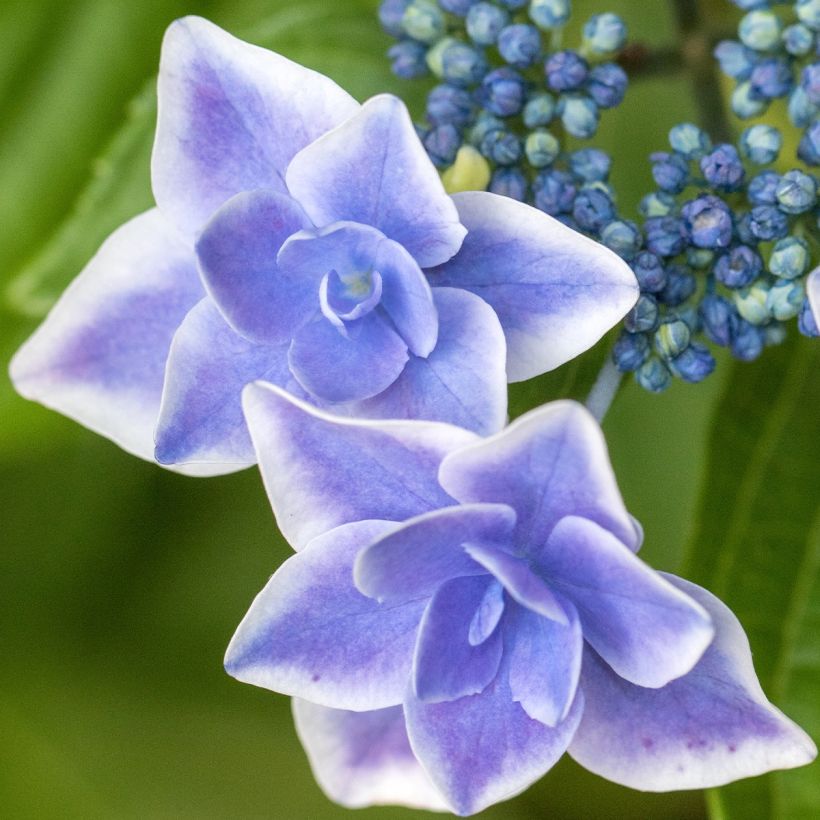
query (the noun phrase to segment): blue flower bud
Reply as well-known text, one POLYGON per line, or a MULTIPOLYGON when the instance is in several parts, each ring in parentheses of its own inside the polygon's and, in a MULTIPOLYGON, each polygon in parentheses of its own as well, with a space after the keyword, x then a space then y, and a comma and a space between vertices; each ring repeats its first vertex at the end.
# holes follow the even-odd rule
POLYGON ((794 56, 805 56, 809 54, 814 46, 815 37, 812 31, 805 25, 801 23, 797 23, 786 28, 783 32, 782 38, 784 46, 787 52, 794 56))
POLYGON ((812 102, 803 86, 796 86, 790 94, 788 102, 788 111, 789 117, 793 124, 799 128, 806 128, 813 122, 817 120, 820 110, 820 106, 812 102))
POLYGON ((747 198, 752 205, 773 205, 777 203, 776 192, 777 186, 780 181, 780 175, 773 171, 764 171, 753 178, 750 182, 747 189, 747 198))
POLYGON ((627 37, 627 29, 623 19, 612 13, 596 14, 586 22, 583 29, 583 45, 588 52, 601 55, 612 53, 621 49, 625 44, 627 37))
POLYGON ((478 45, 488 46, 496 42, 501 31, 509 23, 509 14, 491 2, 479 2, 472 6, 467 13, 465 25, 468 36, 478 45))
POLYGON ((573 216, 582 229, 591 232, 597 232, 615 217, 615 210, 612 200, 608 194, 594 188, 583 188, 578 194, 574 201, 573 216))
POLYGON ((563 27, 569 19, 571 14, 571 5, 570 0, 531 0, 529 7, 529 16, 538 26, 544 29, 553 29, 563 27))
POLYGON ((637 226, 632 222, 624 220, 614 220, 605 226, 600 232, 600 242, 627 261, 632 260, 640 248, 643 237, 637 226))
POLYGON ((761 279, 751 285, 736 291, 732 294, 735 307, 742 318, 753 325, 762 325, 769 321, 770 315, 767 304, 768 300, 769 287, 761 279))
POLYGON ((492 175, 488 190, 493 193, 509 197, 518 201, 522 201, 526 200, 528 185, 526 175, 519 168, 513 167, 503 167, 495 170, 492 175))
POLYGON ((522 158, 522 147, 521 142, 517 135, 509 131, 499 129, 488 133, 481 142, 480 151, 486 158, 499 165, 514 165, 522 158))
POLYGON ((484 78, 481 85, 481 97, 485 106, 490 112, 499 116, 510 116, 519 113, 523 107, 525 91, 525 84, 523 78, 511 68, 502 67, 489 72, 484 78))
POLYGON ((659 359, 653 356, 646 361, 636 372, 635 377, 640 386, 646 390, 653 393, 661 393, 669 387, 672 381, 672 377, 666 365, 659 359))
POLYGON ((731 243, 733 228, 731 212, 728 205, 719 197, 709 194, 702 194, 696 198, 688 201, 682 206, 681 213, 691 243, 700 248, 725 248, 731 243))
POLYGON ((383 0, 380 4, 378 11, 378 16, 382 27, 387 34, 397 38, 402 36, 404 32, 402 21, 404 13, 411 0, 383 0))
POLYGON ((677 207, 677 203, 675 197, 671 194, 664 191, 649 194, 643 197, 639 204, 639 212, 646 218, 667 216, 674 213, 677 207))
POLYGON ((475 0, 439 0, 439 5, 445 10, 457 16, 464 17, 468 12, 475 0))
POLYGON ((732 323, 732 337, 730 349, 734 357, 743 361, 752 361, 759 357, 763 350, 765 338, 762 328, 753 325, 738 316, 732 323))
POLYGON ((701 158, 700 163, 701 170, 708 183, 719 191, 732 192, 742 189, 745 173, 741 160, 735 147, 729 144, 720 144, 712 151, 701 158))
POLYGON ((659 301, 671 307, 676 307, 684 303, 695 291, 697 287, 697 281, 690 271, 686 267, 679 265, 668 265, 667 270, 667 281, 665 286, 658 296, 659 301))
POLYGON ((726 347, 730 344, 732 335, 732 318, 735 313, 733 306, 722 296, 711 294, 704 297, 699 307, 699 312, 704 331, 709 339, 716 344, 726 347))
POLYGON ((659 309, 657 301, 650 295, 646 294, 642 294, 635 305, 627 314, 624 319, 624 326, 629 333, 640 333, 653 331, 658 327, 659 321, 659 309))
POLYGON ((644 227, 646 235, 646 245, 649 250, 661 257, 673 257, 683 252, 686 246, 685 228, 681 220, 672 216, 652 217, 646 220, 644 227))
POLYGON ((545 167, 552 164, 558 156, 560 152, 560 144, 556 137, 550 132, 543 130, 537 130, 530 133, 525 140, 525 152, 530 165, 537 168, 545 167))
POLYGON ((551 170, 541 172, 536 176, 533 184, 534 202, 537 207, 546 213, 553 216, 571 212, 576 195, 577 189, 572 176, 564 171, 551 170))
POLYGON ((558 112, 565 130, 571 135, 583 139, 587 139, 593 136, 597 130, 599 116, 597 107, 593 100, 583 95, 575 94, 561 95, 558 105, 558 112))
POLYGON ((770 272, 781 279, 795 279, 802 276, 807 270, 810 262, 810 256, 808 244, 800 238, 790 236, 778 241, 774 246, 768 265, 770 272))
POLYGON ((586 91, 599 108, 609 109, 618 106, 622 101, 627 90, 628 80, 626 72, 618 65, 614 63, 604 63, 593 68, 589 75, 586 86, 586 91))
POLYGON ((735 225, 737 238, 742 243, 753 246, 758 244, 758 237, 751 231, 752 219, 751 212, 746 212, 741 215, 740 219, 737 219, 735 225))
POLYGON ((444 34, 446 30, 445 15, 434 0, 413 0, 405 9, 402 18, 402 28, 406 34, 416 40, 426 43, 431 44, 439 40, 444 34))
POLYGON ((778 129, 764 124, 758 124, 744 130, 740 139, 740 145, 741 151, 745 157, 755 164, 764 165, 774 162, 777 158, 782 146, 782 135, 778 129))
POLYGON ((669 365, 673 373, 686 382, 691 383, 701 382, 713 372, 716 366, 716 361, 706 346, 697 342, 692 342, 682 353, 670 360, 669 365))
POLYGON ((753 208, 749 215, 749 230, 756 239, 763 241, 771 241, 783 238, 789 233, 789 226, 787 216, 777 207, 764 205, 753 208))
POLYGON ((428 73, 428 66, 425 59, 427 52, 426 46, 412 39, 405 39, 391 46, 387 53, 388 58, 391 62, 391 70, 398 77, 405 79, 411 79, 424 76, 428 73))
POLYGON ((801 334, 807 337, 812 338, 820 336, 820 328, 818 328, 817 322, 809 300, 805 299, 800 311, 798 321, 798 328, 801 334))
POLYGON ((808 165, 815 166, 820 165, 820 120, 816 120, 809 128, 803 136, 798 147, 798 157, 808 165))
POLYGON ((768 101, 755 94, 749 81, 745 81, 738 84, 732 93, 730 102, 732 110, 740 119, 747 119, 755 117, 763 113, 766 109, 768 105, 768 101))
POLYGON ((608 180, 611 164, 611 159, 607 153, 599 149, 593 148, 583 148, 572 153, 569 158, 570 169, 574 175, 583 182, 589 183, 608 180))
POLYGON ((689 183, 689 163, 683 155, 677 153, 655 152, 649 156, 652 163, 652 175, 659 188, 664 191, 675 194, 682 192, 689 183))
POLYGON ((524 123, 527 128, 531 129, 546 125, 553 119, 556 109, 555 99, 549 93, 543 92, 535 95, 529 99, 524 107, 522 115, 524 123))
POLYGON ((487 134, 495 130, 503 130, 505 127, 505 121, 485 111, 483 111, 478 116, 475 124, 469 133, 469 140, 475 147, 480 147, 481 143, 487 134))
POLYGON ((613 347, 613 361, 620 372, 631 372, 637 370, 646 360, 650 354, 650 344, 645 334, 633 334, 623 331, 613 347))
POLYGON ((750 11, 741 21, 738 30, 739 38, 744 45, 756 51, 769 51, 775 49, 780 43, 782 28, 780 21, 776 14, 767 10, 750 11))
POLYGON ((463 86, 471 86, 477 84, 487 72, 488 65, 484 56, 481 52, 465 43, 453 41, 444 48, 441 57, 441 77, 451 83, 463 86))
POLYGON ((426 116, 429 122, 434 125, 440 125, 448 123, 458 126, 464 126, 472 119, 474 106, 471 94, 464 89, 449 85, 443 84, 433 88, 427 98, 426 111, 426 116))
POLYGON ((686 256, 687 264, 691 267, 698 270, 705 270, 711 266, 715 257, 715 252, 705 248, 689 247, 686 251, 686 256))
POLYGON ((513 24, 502 29, 498 38, 498 50, 504 60, 509 64, 522 69, 527 68, 535 63, 541 55, 541 44, 539 31, 533 26, 525 24, 513 24))
POLYGON ((740 81, 747 80, 754 66, 755 60, 755 53, 736 41, 727 40, 719 43, 713 52, 720 65, 721 71, 728 76, 740 81))
POLYGON ((691 123, 682 123, 673 127, 669 133, 669 142, 674 151, 688 160, 698 159, 704 154, 711 149, 711 141, 708 135, 697 126, 691 123))
POLYGON ((798 0, 795 10, 799 20, 816 32, 820 31, 820 0, 798 0))
POLYGON ((664 359, 669 359, 679 355, 687 348, 691 340, 691 331, 686 323, 676 318, 672 318, 663 322, 659 327, 654 336, 654 344, 657 351, 664 359))
POLYGON ((786 96, 794 86, 794 78, 791 66, 787 59, 780 58, 770 58, 759 61, 755 66, 749 78, 749 82, 752 96, 768 100, 786 96))
POLYGON ((697 308, 692 304, 679 306, 675 313, 676 316, 688 326, 692 335, 699 333, 702 328, 702 323, 697 308))
POLYGON ((458 149, 461 145, 461 137, 457 128, 450 123, 432 128, 423 139, 424 146, 433 163, 438 167, 447 167, 453 163, 458 149))
POLYGON ((667 274, 659 257, 650 251, 642 251, 637 255, 632 263, 632 268, 638 281, 641 292, 656 293, 663 290, 667 282, 667 274))
POLYGON ((803 282, 782 280, 775 283, 768 291, 766 306, 770 315, 778 321, 784 321, 794 318, 799 314, 806 296, 803 282))
POLYGON ((714 272, 716 279, 727 287, 732 289, 744 287, 752 283, 763 270, 763 261, 756 251, 746 245, 739 245, 719 257, 714 267, 714 272))
POLYGON ((556 91, 570 91, 578 89, 585 81, 589 72, 589 67, 586 61, 577 52, 570 50, 562 50, 550 55, 545 64, 545 74, 549 87, 556 91))
POLYGON ((776 189, 776 197, 781 210, 789 214, 799 214, 811 210, 817 201, 817 183, 814 177, 799 170, 792 170, 783 175, 776 189))

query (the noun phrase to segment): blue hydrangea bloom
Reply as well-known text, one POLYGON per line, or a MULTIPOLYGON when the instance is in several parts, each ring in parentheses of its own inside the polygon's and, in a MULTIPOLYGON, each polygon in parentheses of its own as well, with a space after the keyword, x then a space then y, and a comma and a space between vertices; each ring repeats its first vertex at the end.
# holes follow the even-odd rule
POLYGON ((449 197, 417 136, 404 105, 392 96, 377 96, 361 106, 329 79, 275 54, 241 42, 203 19, 187 18, 171 25, 164 40, 159 79, 159 119, 151 169, 157 207, 126 224, 112 235, 11 364, 18 391, 74 418, 141 456, 197 474, 225 473, 256 461, 239 397, 245 384, 262 378, 343 415, 442 419, 486 434, 502 427, 506 414, 506 379, 526 379, 581 352, 624 315, 638 297, 635 279, 619 257, 528 206, 481 191, 449 197))
MULTIPOLYGON (((331 797, 349 806, 390 801, 469 815, 521 791, 551 768, 566 750, 589 770, 626 786, 653 791, 710 787, 769 770, 807 764, 817 752, 810 738, 767 701, 757 682, 746 637, 732 613, 706 590, 675 577, 654 572, 637 557, 642 532, 623 506, 599 427, 582 406, 562 401, 528 413, 497 435, 484 439, 449 425, 418 421, 388 422, 338 419, 303 403, 273 386, 248 386, 244 403, 279 527, 298 552, 280 568, 254 602, 227 649, 226 668, 237 679, 296 697, 297 728, 320 782, 331 797)), ((679 367, 687 377, 700 379, 709 362, 698 347, 679 367)))

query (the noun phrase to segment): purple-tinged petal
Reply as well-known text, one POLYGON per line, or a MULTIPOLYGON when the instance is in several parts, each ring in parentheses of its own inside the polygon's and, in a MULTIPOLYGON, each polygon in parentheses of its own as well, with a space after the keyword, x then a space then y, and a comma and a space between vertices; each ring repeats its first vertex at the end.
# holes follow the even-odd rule
POLYGON ((669 581, 708 610, 716 627, 715 640, 691 672, 659 689, 640 688, 618 677, 593 651, 586 650, 580 681, 587 702, 583 718, 570 747, 571 756, 590 771, 631 788, 656 792, 713 787, 773 770, 792 768, 806 764, 816 757, 816 748, 810 738, 766 699, 754 672, 748 640, 736 618, 727 607, 704 589, 667 574, 669 581))
POLYGON ((288 164, 295 154, 360 109, 354 100, 327 77, 296 64, 279 55, 238 40, 206 20, 188 16, 169 25, 163 42, 158 85, 158 124, 152 159, 152 186, 160 210, 183 232, 194 235, 220 206, 237 193, 262 188, 288 193, 283 179, 288 164))
POLYGON ((468 632, 468 641, 471 646, 479 646, 490 638, 494 633, 499 624, 505 609, 505 595, 503 586, 496 581, 487 587, 479 605, 470 622, 468 632))
MULTIPOLYGON (((131 220, 112 234, 56 304, 44 322, 13 358, 9 372, 17 390, 25 397, 37 401, 72 418, 138 456, 153 461, 154 445, 153 433, 159 411, 166 361, 172 336, 190 308, 205 295, 198 278, 194 254, 155 208, 131 220)), ((225 472, 221 466, 214 465, 212 472, 225 472)))
POLYGON ((402 708, 397 706, 379 710, 360 712, 331 709, 295 698, 292 703, 296 730, 307 754, 314 776, 329 799, 348 808, 359 808, 374 805, 400 805, 434 811, 446 811, 447 805, 415 758, 408 740, 402 708))
POLYGON ((458 251, 465 234, 455 206, 447 194, 416 133, 406 108, 397 97, 381 95, 368 100, 357 114, 298 153, 287 168, 287 186, 317 226, 347 220, 373 226, 405 247, 422 268, 437 265, 449 259, 458 251))
POLYGON ((608 531, 591 521, 569 515, 557 523, 537 561, 538 569, 549 577, 551 585, 572 602, 578 610, 585 638, 618 675, 639 686, 659 688, 689 672, 702 656, 714 637, 714 629, 708 614, 697 602, 674 587, 644 563, 608 531))
POLYGON ((609 460, 603 435, 597 423, 585 408, 574 402, 558 401, 532 411, 519 418, 501 432, 452 454, 443 461, 438 478, 448 493, 461 502, 505 503, 514 508, 519 517, 514 542, 528 557, 535 557, 559 519, 567 515, 579 515, 594 521, 609 530, 633 550, 638 544, 637 533, 622 501, 609 460))
POLYGON ((810 306, 814 315, 815 321, 820 328, 820 266, 810 273, 807 279, 807 293, 810 306))
POLYGON ((432 293, 426 277, 407 250, 375 228, 353 222, 338 222, 322 228, 300 231, 285 242, 278 256, 279 266, 295 276, 309 276, 322 275, 333 270, 342 277, 372 270, 380 275, 382 282, 382 304, 411 351, 418 356, 428 356, 436 345, 438 321, 432 293))
POLYGON ((482 692, 496 676, 503 651, 501 629, 496 629, 488 638, 477 644, 470 642, 469 637, 473 620, 479 611, 490 588, 499 585, 490 575, 454 578, 442 584, 430 600, 421 620, 413 663, 413 683, 415 696, 426 704, 453 700, 482 692))
POLYGON ((225 659, 226 670, 236 679, 333 708, 360 711, 387 707, 401 703, 411 669, 417 631, 426 603, 426 599, 397 606, 384 606, 358 592, 352 582, 352 566, 357 553, 393 525, 388 521, 361 521, 340 527, 313 540, 305 549, 285 562, 260 592, 231 640, 225 659))
POLYGON ((297 331, 290 345, 288 361, 292 373, 305 390, 323 402, 343 402, 365 399, 381 392, 392 384, 402 371, 408 360, 407 346, 386 320, 376 312, 372 312, 359 319, 345 323, 344 332, 321 315, 297 331))
POLYGON ((210 298, 206 297, 188 313, 173 338, 166 368, 165 384, 155 437, 156 442, 155 457, 161 465, 221 463, 235 470, 255 464, 256 458, 242 411, 241 397, 244 386, 260 378, 276 384, 303 398, 307 397, 292 377, 287 365, 287 345, 270 346, 254 344, 232 330, 210 298))
POLYGON ((206 288, 227 321, 235 330, 251 341, 270 344, 283 344, 316 313, 319 305, 318 289, 321 277, 289 276, 277 267, 276 256, 284 241, 292 234, 309 224, 297 203, 286 195, 263 190, 240 193, 223 205, 206 225, 196 245, 201 271, 206 288))
POLYGON ((580 691, 567 718, 558 726, 551 728, 529 717, 519 703, 513 701, 504 660, 502 667, 494 681, 480 694, 436 704, 422 702, 411 692, 405 700, 405 717, 411 746, 417 758, 455 812, 460 815, 473 814, 497 802, 511 798, 525 789, 549 770, 564 753, 577 727, 583 708, 583 700, 580 691))
POLYGON ((399 521, 454 503, 440 487, 435 479, 443 456, 478 439, 474 433, 443 423, 414 421, 370 421, 340 418, 318 410, 270 384, 258 383, 244 389, 243 405, 264 480, 281 532, 296 549, 318 535, 344 523, 375 517, 399 521))
POLYGON ((408 418, 445 421, 484 435, 491 435, 504 427, 507 411, 507 395, 505 369, 506 350, 503 331, 492 309, 481 299, 466 291, 450 288, 434 288, 433 293, 440 320, 437 346, 426 359, 411 357, 401 374, 393 384, 377 396, 344 408, 345 413, 364 418, 408 418))
POLYGON ((485 504, 469 504, 435 510, 409 519, 362 551, 355 564, 354 577, 356 585, 362 593, 378 600, 393 603, 431 596, 443 582, 464 575, 486 575, 486 570, 469 557, 462 546, 467 542, 482 541, 498 542, 509 536, 515 525, 515 512, 507 505, 485 504))
POLYGON ((610 250, 571 229, 541 211, 507 197, 485 192, 464 192, 453 197, 468 234, 459 253, 447 263, 427 272, 433 286, 446 285, 468 289, 485 299, 497 312, 508 341, 507 375, 511 382, 522 381, 559 366, 592 346, 630 310, 639 295, 637 280, 627 264, 610 250))
POLYGON ((520 606, 509 607, 509 618, 505 635, 505 650, 510 656, 509 682, 513 700, 519 703, 530 717, 548 726, 556 726, 566 718, 576 695, 583 653, 583 639, 580 622, 572 605, 568 603, 566 610, 570 616, 564 625, 548 619, 520 606))
POLYGON ((501 550, 481 544, 468 544, 465 548, 466 553, 499 580, 513 599, 523 606, 535 613, 565 626, 570 623, 564 604, 541 578, 534 573, 530 563, 501 550))

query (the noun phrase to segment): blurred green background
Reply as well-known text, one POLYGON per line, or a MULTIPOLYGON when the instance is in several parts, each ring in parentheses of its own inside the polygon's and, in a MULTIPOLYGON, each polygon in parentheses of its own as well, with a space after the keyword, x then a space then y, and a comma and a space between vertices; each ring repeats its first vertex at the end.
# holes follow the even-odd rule
MULTIPOLYGON (((222 672, 223 649, 254 595, 290 551, 278 535, 256 471, 210 480, 185 479, 131 457, 78 425, 15 396, 4 373, 0 382, 0 490, 2 494, 0 754, 0 816, 12 818, 340 818, 349 813, 326 800, 314 783, 290 722, 289 699, 237 683, 222 672)), ((419 112, 426 84, 397 83, 382 54, 390 43, 375 23, 376 0, 289 3, 284 0, 162 0, 141 4, 121 0, 1 1, 0 12, 0 348, 6 360, 35 326, 48 301, 76 274, 104 236, 125 218, 149 206, 148 161, 153 120, 153 80, 163 28, 182 13, 201 13, 229 30, 331 75, 360 99, 384 89, 399 93, 419 112)), ((645 559, 658 568, 675 571, 702 522, 702 480, 720 445, 711 422, 736 370, 726 365, 703 386, 678 386, 657 398, 629 386, 605 422, 613 457, 628 506, 646 527, 645 559)), ((697 116, 689 77, 683 73, 640 78, 619 110, 606 115, 597 142, 617 157, 613 176, 627 211, 652 186, 646 154, 663 146, 670 125, 697 116)), ((643 795, 601 781, 566 759, 525 795, 484 813, 487 818, 702 818, 707 810, 702 794, 643 795)), ((628 20, 632 39, 657 47, 675 47, 679 40, 672 4, 658 0, 575 0, 576 25, 596 11, 617 10, 628 20)), ((705 2, 709 24, 727 31, 737 15, 727 1, 705 2)), ((517 391, 517 403, 534 405, 552 397, 542 383, 517 391)), ((410 818, 409 810, 375 808, 361 811, 362 818, 410 818)), ((819 455, 816 438, 807 444, 813 459, 819 455)))

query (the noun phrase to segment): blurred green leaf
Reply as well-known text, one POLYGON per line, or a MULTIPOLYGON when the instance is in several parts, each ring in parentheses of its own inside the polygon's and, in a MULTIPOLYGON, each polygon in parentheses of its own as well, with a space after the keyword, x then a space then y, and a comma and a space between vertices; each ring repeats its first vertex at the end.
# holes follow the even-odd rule
MULTIPOLYGON (((710 589, 734 610, 749 635, 759 678, 770 699, 816 738, 820 735, 820 582, 820 415, 820 347, 811 340, 795 337, 751 366, 736 362, 714 416, 696 532, 692 541, 682 574, 710 589)), ((729 820, 794 820, 820 817, 820 775, 816 764, 793 771, 773 774, 726 787, 709 796, 713 817, 729 820)))

